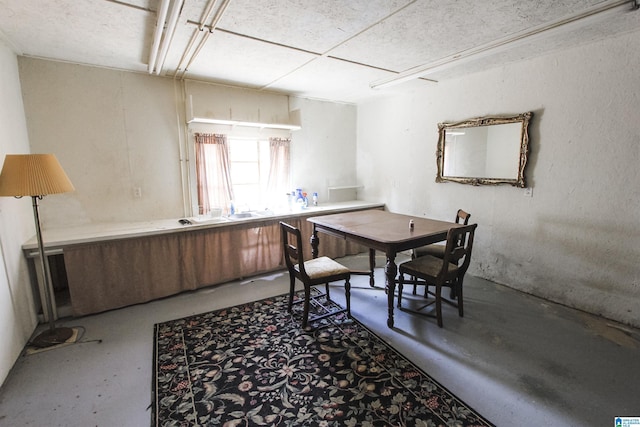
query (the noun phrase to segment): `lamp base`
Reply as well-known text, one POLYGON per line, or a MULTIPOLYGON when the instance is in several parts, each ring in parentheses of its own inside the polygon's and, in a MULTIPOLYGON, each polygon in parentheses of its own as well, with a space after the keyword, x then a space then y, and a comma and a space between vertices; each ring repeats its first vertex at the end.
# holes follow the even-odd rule
POLYGON ((73 329, 69 328, 61 327, 52 330, 48 329, 40 334, 32 340, 30 344, 35 347, 40 348, 44 348, 49 347, 67 342, 73 335, 74 333, 73 329))

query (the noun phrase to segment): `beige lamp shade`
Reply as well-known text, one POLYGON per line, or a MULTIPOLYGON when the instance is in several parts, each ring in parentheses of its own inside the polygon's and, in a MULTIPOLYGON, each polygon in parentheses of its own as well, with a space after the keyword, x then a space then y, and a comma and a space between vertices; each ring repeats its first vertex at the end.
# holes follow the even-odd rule
POLYGON ((73 185, 62 168, 54 154, 8 154, 5 158, 3 167, 0 176, 0 196, 40 196, 74 191, 75 189, 73 185))

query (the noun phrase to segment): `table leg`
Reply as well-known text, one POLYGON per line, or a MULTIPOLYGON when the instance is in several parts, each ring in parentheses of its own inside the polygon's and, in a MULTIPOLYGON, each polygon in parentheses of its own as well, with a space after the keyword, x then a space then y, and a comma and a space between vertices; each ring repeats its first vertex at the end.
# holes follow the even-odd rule
POLYGON ((312 250, 311 249, 312 257, 314 259, 318 257, 319 249, 318 251, 319 245, 319 239, 315 224, 314 225, 312 234, 310 238, 310 242, 312 250))
POLYGON ((387 254, 387 260, 385 268, 386 283, 386 287, 388 302, 388 317, 387 324, 390 329, 394 326, 394 299, 395 289, 397 270, 397 266, 395 263, 395 254, 387 254))

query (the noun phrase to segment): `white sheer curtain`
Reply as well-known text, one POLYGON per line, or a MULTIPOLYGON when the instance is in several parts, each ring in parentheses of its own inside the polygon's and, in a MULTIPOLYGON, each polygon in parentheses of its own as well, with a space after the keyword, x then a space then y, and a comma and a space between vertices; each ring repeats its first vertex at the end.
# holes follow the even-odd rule
POLYGON ((200 215, 207 215, 211 210, 211 208, 222 208, 225 213, 229 213, 231 200, 233 200, 233 189, 231 183, 229 153, 226 135, 216 134, 209 134, 195 133, 196 151, 196 167, 198 202, 199 207, 198 210, 200 215))
POLYGON ((271 206, 277 206, 279 200, 286 201, 286 193, 290 191, 290 138, 269 138, 270 150, 270 165, 267 186, 267 200, 271 201, 271 206))

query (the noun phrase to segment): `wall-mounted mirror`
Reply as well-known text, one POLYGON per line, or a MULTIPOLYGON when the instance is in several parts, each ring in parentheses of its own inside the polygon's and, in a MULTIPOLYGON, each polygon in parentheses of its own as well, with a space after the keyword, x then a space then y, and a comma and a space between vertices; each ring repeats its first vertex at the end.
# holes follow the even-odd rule
POLYGON ((437 154, 437 173, 436 182, 450 181, 475 185, 498 184, 508 184, 518 187, 526 187, 524 172, 527 161, 529 136, 528 132, 529 122, 533 114, 528 112, 516 116, 502 117, 482 117, 454 123, 438 123, 439 135, 437 154))

